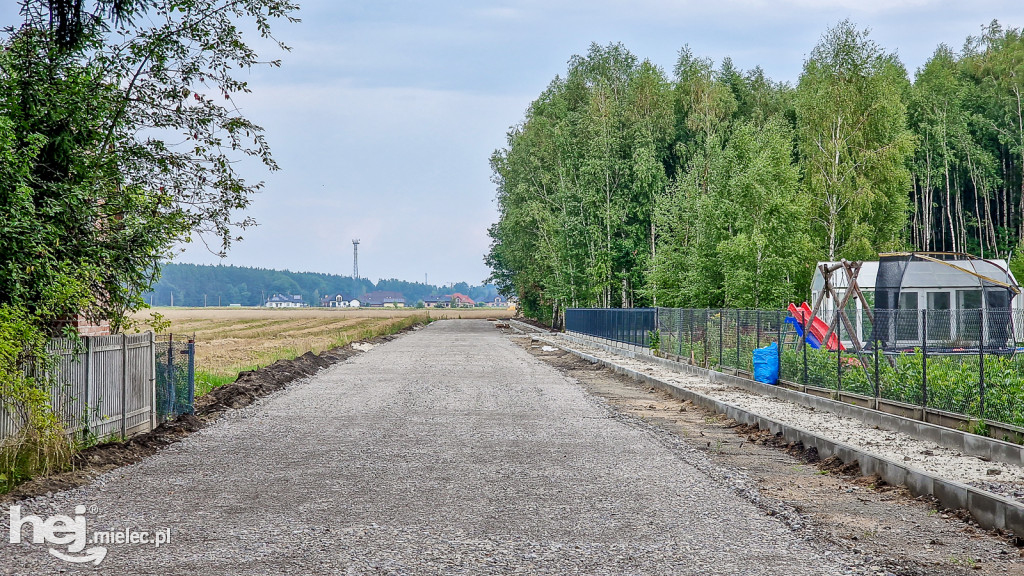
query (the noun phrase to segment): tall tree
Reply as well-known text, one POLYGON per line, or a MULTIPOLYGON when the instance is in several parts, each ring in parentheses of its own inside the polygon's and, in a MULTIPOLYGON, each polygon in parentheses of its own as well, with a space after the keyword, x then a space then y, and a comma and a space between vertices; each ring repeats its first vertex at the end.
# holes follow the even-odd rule
POLYGON ((195 234, 210 233, 225 251, 250 220, 236 216, 262 184, 247 182, 235 168, 239 159, 253 155, 271 169, 276 168, 260 128, 240 114, 230 97, 249 88, 233 74, 261 62, 242 36, 238 21, 248 19, 259 33, 270 38, 270 23, 277 19, 291 20, 296 6, 287 0, 176 0, 98 1, 94 11, 86 11, 83 2, 23 1, 23 25, 7 29, 0 61, 0 114, 9 120, 18 152, 31 158, 32 166, 21 188, 1 190, 0 247, 0 303, 45 312, 44 323, 82 313, 97 319, 109 319, 117 330, 130 312, 143 304, 140 294, 152 284, 162 256, 173 242, 190 240, 195 234), (74 297, 55 297, 53 290, 74 293, 74 297), (25 229, 25 222, 36 222, 34 229, 25 229))
POLYGON ((859 30, 848 19, 828 30, 807 60, 797 88, 796 116, 801 164, 807 189, 817 201, 816 224, 828 258, 869 259, 880 251, 903 246, 901 234, 906 222, 908 193, 911 185, 908 161, 913 151, 914 139, 907 127, 905 97, 909 88, 905 70, 895 55, 886 53, 869 38, 868 32, 859 30))
POLYGON ((593 45, 586 55, 572 58, 566 78, 556 78, 528 110, 524 122, 510 132, 507 146, 492 156, 501 220, 489 230, 494 243, 487 258, 495 281, 506 290, 514 285, 525 308, 557 321, 565 306, 631 306, 646 302, 646 273, 655 244, 651 218, 654 197, 666 186, 665 159, 671 144, 673 123, 670 86, 659 69, 648 62, 640 62, 619 44, 604 46, 593 45))

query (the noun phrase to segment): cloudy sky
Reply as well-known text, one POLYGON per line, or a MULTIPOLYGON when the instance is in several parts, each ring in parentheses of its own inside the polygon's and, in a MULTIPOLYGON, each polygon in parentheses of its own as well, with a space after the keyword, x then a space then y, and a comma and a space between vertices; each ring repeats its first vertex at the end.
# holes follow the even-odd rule
MULTIPOLYGON (((245 114, 265 127, 281 171, 271 174, 251 170, 249 179, 266 181, 267 187, 253 202, 251 213, 259 223, 222 263, 346 274, 352 271, 352 238, 360 238, 360 273, 372 279, 392 277, 422 281, 426 273, 431 283, 480 282, 489 274, 482 258, 489 245, 486 229, 497 219, 488 156, 504 144, 507 128, 521 120, 527 106, 557 74, 564 74, 570 56, 586 52, 591 43, 623 42, 633 53, 670 71, 680 48, 688 44, 695 54, 719 61, 727 55, 743 70, 759 65, 774 79, 796 83, 805 58, 826 28, 845 18, 871 30, 875 41, 898 54, 911 73, 925 61, 940 42, 956 48, 994 18, 1013 28, 1024 26, 1024 1, 843 0, 650 0, 522 1, 300 0, 302 23, 279 25, 275 34, 294 49, 289 53, 267 55, 282 58, 283 68, 254 70, 248 78, 254 94, 239 99, 245 114)), ((177 258, 182 262, 213 263, 221 260, 194 244, 177 258)), ((0 13, 11 23, 17 17, 9 6, 0 13)))

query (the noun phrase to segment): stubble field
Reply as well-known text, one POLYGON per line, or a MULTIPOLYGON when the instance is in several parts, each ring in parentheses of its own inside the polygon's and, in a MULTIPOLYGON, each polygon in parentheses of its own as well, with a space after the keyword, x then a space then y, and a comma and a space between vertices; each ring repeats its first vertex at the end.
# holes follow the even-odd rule
POLYGON ((148 328, 152 313, 159 314, 167 324, 161 331, 182 339, 196 336, 197 393, 203 393, 213 387, 233 381, 240 372, 268 365, 279 359, 293 358, 310 351, 316 353, 352 342, 398 331, 409 326, 439 319, 474 318, 509 318, 512 314, 511 310, 490 308, 478 309, 336 309, 314 308, 289 309, 247 308, 155 308, 137 313, 136 319, 148 328))

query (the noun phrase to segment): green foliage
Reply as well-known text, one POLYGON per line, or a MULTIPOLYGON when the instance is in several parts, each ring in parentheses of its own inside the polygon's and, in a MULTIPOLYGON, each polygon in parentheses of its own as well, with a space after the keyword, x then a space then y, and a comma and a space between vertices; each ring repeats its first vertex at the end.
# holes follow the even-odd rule
POLYGON ((854 260, 872 259, 878 252, 902 247, 910 179, 907 163, 914 147, 914 136, 907 128, 905 97, 909 89, 906 71, 895 55, 886 53, 869 38, 868 32, 859 30, 848 19, 828 30, 807 60, 797 88, 796 113, 800 157, 805 186, 814 199, 815 230, 823 240, 828 260, 843 258, 854 260))
POLYGON ((656 353, 660 351, 661 345, 661 336, 659 330, 653 330, 648 332, 648 345, 650 349, 656 353))
POLYGON ((641 62, 618 43, 604 47, 593 45, 585 57, 573 57, 566 78, 556 78, 527 111, 527 118, 509 132, 507 147, 494 153, 491 163, 498 189, 499 222, 490 228, 492 246, 486 259, 492 271, 491 277, 503 294, 517 294, 524 313, 555 324, 565 306, 631 306, 649 302, 642 290, 654 243, 651 221, 653 200, 667 182, 665 170, 672 130, 671 90, 660 69, 647 62, 641 62))
POLYGON ((54 383, 44 377, 53 361, 46 351, 47 336, 39 327, 38 320, 23 310, 0 304, 0 411, 6 412, 18 426, 18 432, 12 436, 0 439, 0 493, 6 492, 15 485, 38 474, 47 474, 62 469, 68 464, 72 448, 59 419, 51 407, 50 390, 54 383), (35 368, 26 375, 26 365, 35 368))
POLYGON ((140 294, 150 287, 170 246, 198 234, 213 234, 225 251, 249 220, 236 221, 235 211, 245 208, 260 185, 246 182, 233 168, 242 157, 254 156, 270 169, 276 168, 260 129, 240 115, 230 96, 249 89, 232 76, 232 69, 247 69, 259 63, 258 55, 244 42, 237 21, 249 18, 262 36, 269 36, 271 20, 289 19, 296 6, 284 0, 198 0, 119 3, 117 27, 104 19, 110 13, 98 8, 95 14, 40 0, 26 0, 21 27, 6 29, 0 59, 0 303, 24 309, 48 328, 80 313, 92 319, 109 319, 115 331, 123 328, 129 313, 144 305, 140 294))
POLYGON ((75 3, 23 0, 21 25, 4 29, 0 49, 0 405, 19 425, 19 433, 0 444, 0 490, 33 476, 67 466, 72 448, 49 398, 56 383, 40 375, 54 373, 45 347, 48 337, 71 329, 68 321, 81 314, 92 320, 109 320, 115 332, 127 328, 129 314, 144 305, 140 294, 151 286, 172 243, 203 234, 213 235, 225 251, 249 220, 236 221, 237 211, 245 208, 260 185, 246 182, 234 168, 243 157, 254 157, 270 169, 276 168, 260 128, 240 115, 230 96, 249 89, 231 74, 261 63, 258 54, 245 43, 238 22, 248 19, 262 37, 270 38, 270 22, 290 19, 297 7, 286 0, 101 0, 75 3))
MULTIPOLYGON (((1024 223, 1020 211, 1024 179, 1024 34, 993 22, 958 53, 941 45, 911 83, 902 62, 849 21, 844 21, 827 30, 808 57, 797 87, 773 82, 758 68, 742 72, 726 57, 716 70, 712 61, 682 48, 671 79, 618 44, 592 47, 586 55, 573 57, 566 75, 555 78, 508 135, 508 145, 491 156, 500 217, 490 230, 492 245, 486 260, 501 292, 519 297, 523 313, 551 322, 567 307, 660 305, 678 307, 775 307, 805 298, 816 260, 874 260, 879 252, 904 249, 965 251, 996 259, 1024 245, 1024 223)), ((1011 262, 1018 277, 1024 277, 1023 259, 1011 262)))
POLYGON ((978 37, 969 37, 959 54, 943 44, 938 47, 932 57, 917 73, 909 104, 911 127, 918 135, 919 143, 913 166, 915 185, 911 192, 913 215, 910 232, 913 245, 921 249, 965 251, 991 258, 1006 257, 1024 238, 1024 227, 1019 215, 1024 147, 1022 103, 1024 46, 1019 29, 1005 28, 993 20, 978 37))
POLYGON ((365 278, 356 279, 348 276, 309 272, 297 272, 238 266, 202 265, 168 262, 162 266, 161 277, 153 286, 151 291, 142 294, 142 298, 156 306, 168 306, 173 293, 174 306, 212 306, 238 304, 245 306, 260 306, 274 293, 300 294, 308 305, 319 305, 319 297, 340 293, 347 298, 361 299, 366 292, 377 290, 397 291, 405 296, 408 305, 429 297, 460 292, 477 301, 492 301, 497 294, 497 289, 492 285, 469 285, 463 281, 452 286, 438 286, 395 279, 382 279, 375 283, 365 278))
MULTIPOLYGON (((981 412, 980 374, 977 355, 929 355, 927 362, 927 403, 929 407, 979 418, 984 418, 1024 427, 1024 357, 985 355, 985 410, 981 412)), ((924 354, 917 352, 880 357, 878 378, 880 397, 919 406, 923 401, 924 354)), ((843 353, 841 390, 873 396, 875 383, 873 360, 869 354, 863 362, 853 353, 843 353)), ((836 353, 807 348, 807 384, 835 390, 838 385, 839 364, 836 353)), ((803 382, 803 352, 797 347, 783 349, 782 379, 794 382, 803 382)))
POLYGON ((1014 254, 1009 263, 1010 270, 1014 277, 1020 282, 1024 279, 1024 254, 1020 254, 1024 249, 1024 243, 1018 245, 1017 250, 1012 254, 1014 254))
POLYGON ((811 257, 811 240, 806 228, 808 201, 798 185, 798 172, 791 160, 792 132, 781 118, 772 116, 760 126, 741 120, 734 127, 724 148, 714 145, 702 159, 708 163, 703 169, 687 173, 669 193, 660 197, 655 221, 662 233, 651 279, 660 304, 675 306, 781 307, 803 293, 799 285, 809 282, 806 263, 811 257))

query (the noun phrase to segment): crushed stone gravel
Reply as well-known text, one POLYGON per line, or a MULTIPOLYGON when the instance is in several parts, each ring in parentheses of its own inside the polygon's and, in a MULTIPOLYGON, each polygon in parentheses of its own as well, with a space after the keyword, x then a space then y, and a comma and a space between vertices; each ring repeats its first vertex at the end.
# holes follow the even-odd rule
MULTIPOLYGON (((869 453, 896 461, 957 482, 974 485, 986 490, 1024 502, 1021 492, 1024 487, 1024 468, 996 461, 986 461, 934 443, 916 439, 903 433, 879 429, 855 419, 770 397, 756 394, 720 383, 712 383, 705 377, 682 374, 653 363, 612 353, 602 348, 558 337, 559 346, 575 348, 593 356, 636 371, 642 372, 678 387, 688 389, 759 415, 859 448, 869 453)), ((551 337, 544 337, 542 341, 556 342, 551 337)))

